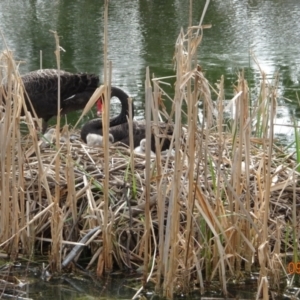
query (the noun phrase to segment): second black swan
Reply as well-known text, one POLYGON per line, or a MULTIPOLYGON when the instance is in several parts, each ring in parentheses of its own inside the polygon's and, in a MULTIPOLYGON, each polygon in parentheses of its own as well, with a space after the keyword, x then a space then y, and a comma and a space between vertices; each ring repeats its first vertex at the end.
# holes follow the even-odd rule
MULTIPOLYGON (((110 122, 109 134, 113 136, 115 142, 121 142, 127 145, 131 144, 130 143, 129 138, 129 126, 127 122, 128 112, 128 96, 125 92, 121 95, 119 88, 118 91, 120 94, 118 97, 120 99, 122 107, 120 114, 118 116, 111 119, 110 122)), ((86 144, 88 134, 97 134, 102 136, 102 121, 99 117, 95 119, 91 120, 84 124, 81 130, 81 138, 86 144)), ((170 138, 173 133, 173 126, 167 123, 160 122, 158 125, 159 134, 160 134, 161 151, 169 149, 170 145, 170 138)), ((141 140, 145 139, 146 135, 146 124, 144 119, 140 121, 133 121, 133 143, 134 148, 140 146, 141 140)), ((154 133, 153 126, 151 126, 152 133, 151 136, 151 149, 154 153, 156 150, 154 133)), ((113 97, 113 88, 111 94, 113 97)), ((133 114, 133 106, 132 108, 132 116, 133 114)))
MULTIPOLYGON (((129 108, 132 112, 132 116, 134 116, 134 107, 133 102, 130 108, 129 106, 128 101, 129 96, 121 89, 116 87, 111 87, 111 97, 116 97, 120 100, 121 104, 121 109, 120 114, 116 116, 111 118, 110 119, 109 127, 114 127, 121 124, 126 123, 127 123, 127 118, 129 115, 129 108)), ((102 121, 100 118, 98 118, 91 120, 86 123, 82 126, 81 133, 81 138, 86 144, 87 142, 87 137, 90 133, 91 134, 103 135, 102 130, 102 121)), ((100 102, 105 98, 103 97, 102 96, 101 100, 99 99, 100 102)), ((102 109, 100 104, 100 107, 97 105, 100 110, 102 109)), ((114 135, 113 134, 114 140, 116 142, 114 135)), ((99 114, 102 111, 98 111, 99 114)))

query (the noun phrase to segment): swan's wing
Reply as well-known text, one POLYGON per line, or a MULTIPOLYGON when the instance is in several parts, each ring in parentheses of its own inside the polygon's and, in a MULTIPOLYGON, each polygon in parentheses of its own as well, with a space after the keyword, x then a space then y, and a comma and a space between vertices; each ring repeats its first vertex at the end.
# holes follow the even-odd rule
POLYGON ((26 92, 34 107, 38 116, 45 119, 57 114, 58 92, 58 74, 60 74, 60 89, 62 114, 79 109, 82 109, 89 99, 99 84, 99 77, 93 74, 79 73, 71 73, 63 71, 59 71, 54 69, 46 69, 42 70, 34 71, 24 75, 21 77, 23 81, 26 92))

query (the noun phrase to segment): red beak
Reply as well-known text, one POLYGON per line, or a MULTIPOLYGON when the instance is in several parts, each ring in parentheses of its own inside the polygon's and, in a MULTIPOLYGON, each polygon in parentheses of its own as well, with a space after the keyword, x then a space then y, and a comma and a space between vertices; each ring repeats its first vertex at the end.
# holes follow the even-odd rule
POLYGON ((102 98, 99 98, 97 101, 97 115, 100 116, 102 115, 103 104, 102 103, 102 98))

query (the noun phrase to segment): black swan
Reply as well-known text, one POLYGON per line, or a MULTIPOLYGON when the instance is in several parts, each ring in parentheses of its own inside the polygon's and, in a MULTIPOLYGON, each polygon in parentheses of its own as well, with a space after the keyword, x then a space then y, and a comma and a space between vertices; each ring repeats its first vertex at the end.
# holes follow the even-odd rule
MULTIPOLYGON (((116 87, 111 87, 111 97, 116 97, 120 100, 121 104, 121 109, 120 114, 112 118, 110 118, 110 122, 109 127, 111 127, 125 123, 127 123, 127 118, 129 115, 129 107, 128 100, 129 96, 121 89, 116 87)), ((81 138, 86 144, 87 142, 87 136, 90 134, 96 134, 102 136, 102 119, 99 118, 91 120, 84 124, 81 130, 81 138)), ((98 111, 99 109, 98 114, 101 114, 102 104, 101 106, 101 101, 100 99, 97 103, 98 111)), ((133 117, 134 115, 134 107, 133 102, 131 108, 132 114, 133 117)))
MULTIPOLYGON (((170 139, 173 133, 173 126, 167 123, 160 122, 158 125, 158 129, 160 138, 159 139, 160 143, 162 143, 160 147, 161 151, 169 149, 170 145, 170 139)), ((109 129, 109 133, 113 135, 115 142, 119 141, 129 146, 130 144, 129 131, 129 127, 128 123, 124 123, 113 127, 109 129)), ((140 146, 141 140, 146 138, 146 120, 141 120, 139 121, 133 121, 133 144, 134 148, 140 146)), ((151 122, 151 151, 156 152, 155 140, 154 131, 154 124, 155 123, 151 122)))
POLYGON ((61 108, 61 114, 64 115, 72 111, 83 109, 96 89, 99 87, 99 77, 93 74, 81 73, 72 73, 61 70, 59 71, 55 69, 42 69, 40 70, 36 70, 21 76, 26 92, 24 93, 25 101, 28 110, 32 112, 30 101, 38 117, 43 119, 43 132, 45 132, 47 127, 47 123, 50 118, 57 115, 58 101, 58 73, 60 76, 60 86, 61 108))
MULTIPOLYGON (((127 99, 130 97, 122 90, 116 88, 112 88, 111 92, 111 96, 117 96, 121 102, 122 107, 120 114, 110 120, 110 125, 109 132, 113 137, 115 142, 121 142, 129 146, 129 126, 127 122, 128 110, 128 103, 127 99)), ((86 144, 87 140, 87 135, 92 133, 95 134, 102 135, 102 121, 99 117, 95 119, 91 120, 84 124, 81 130, 81 138, 86 144)), ((146 124, 144 119, 140 121, 133 121, 133 136, 134 148, 140 146, 141 140, 145 138, 146 132, 146 124)), ((159 134, 164 137, 159 139, 164 141, 161 147, 162 151, 169 149, 170 143, 170 137, 173 133, 173 126, 167 123, 160 122, 158 125, 159 134)), ((155 153, 155 140, 153 131, 152 127, 151 144, 151 150, 155 153)), ((133 105, 132 107, 132 116, 133 114, 133 105)))

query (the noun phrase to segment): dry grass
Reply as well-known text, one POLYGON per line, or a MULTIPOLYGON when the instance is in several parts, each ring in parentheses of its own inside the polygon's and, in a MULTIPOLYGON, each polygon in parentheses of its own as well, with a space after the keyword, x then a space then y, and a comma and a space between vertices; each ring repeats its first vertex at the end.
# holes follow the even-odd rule
MULTIPOLYGON (((199 32, 200 27, 194 27, 186 34, 180 33, 176 45, 175 57, 176 65, 176 82, 173 109, 169 116, 162 105, 163 85, 164 78, 153 79, 152 86, 147 72, 146 88, 147 106, 146 115, 149 120, 151 111, 156 124, 163 114, 167 119, 175 118, 171 149, 175 149, 175 155, 162 156, 158 148, 156 158, 133 155, 132 151, 120 145, 95 149, 90 148, 78 140, 55 143, 44 148, 40 146, 31 116, 26 112, 25 121, 30 131, 26 136, 20 134, 20 112, 24 102, 21 83, 14 60, 9 53, 1 53, 0 81, 7 84, 1 87, 1 103, 5 110, 1 115, 0 182, 1 186, 0 229, 0 249, 14 260, 20 255, 32 256, 36 250, 48 256, 51 271, 59 271, 74 261, 79 261, 81 250, 89 246, 91 254, 86 268, 94 270, 101 276, 113 269, 143 269, 143 286, 149 281, 155 282, 156 289, 170 299, 174 293, 187 293, 198 287, 200 292, 204 292, 204 282, 218 279, 225 295, 227 291, 226 283, 243 272, 260 271, 260 283, 257 294, 268 294, 269 277, 278 285, 281 273, 286 274, 287 262, 298 260, 299 242, 299 215, 300 191, 297 185, 298 174, 296 170, 297 165, 292 156, 284 153, 274 145, 272 121, 275 115, 277 95, 276 83, 267 83, 263 72, 260 92, 250 105, 248 85, 242 72, 238 76, 232 102, 235 112, 229 126, 224 125, 223 117, 224 97, 223 77, 215 90, 209 85, 195 58, 197 49, 202 37, 199 32), (187 105, 187 125, 182 125, 183 103, 187 105), (198 120, 198 102, 203 102, 203 119, 198 120)), ((67 135, 74 133, 66 128, 67 135)), ((157 127, 152 128, 158 136, 157 127)))

